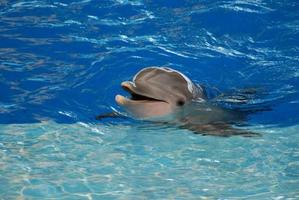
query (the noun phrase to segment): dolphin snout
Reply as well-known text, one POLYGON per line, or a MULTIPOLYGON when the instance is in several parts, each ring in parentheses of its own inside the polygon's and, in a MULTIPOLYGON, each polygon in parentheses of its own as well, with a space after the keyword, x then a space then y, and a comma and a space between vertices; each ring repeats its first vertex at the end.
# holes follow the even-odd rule
POLYGON ((124 96, 120 95, 116 95, 115 97, 115 101, 120 105, 124 105, 126 100, 124 96))

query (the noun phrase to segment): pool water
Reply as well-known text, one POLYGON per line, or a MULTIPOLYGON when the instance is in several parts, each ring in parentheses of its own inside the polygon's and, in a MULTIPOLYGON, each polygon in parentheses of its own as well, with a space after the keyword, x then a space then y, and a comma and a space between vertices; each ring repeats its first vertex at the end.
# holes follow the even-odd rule
POLYGON ((299 3, 295 1, 151 1, 108 0, 56 1, 36 1, 0 1, 0 199, 277 199, 299 199, 299 22, 299 3), (122 81, 129 80, 142 68, 153 65, 171 67, 184 73, 194 81, 226 94, 235 94, 245 88, 256 88, 259 93, 251 98, 247 105, 233 105, 243 109, 268 108, 263 111, 253 113, 248 116, 246 128, 262 135, 258 137, 217 137, 194 134, 188 130, 129 119, 107 119, 103 121, 94 120, 96 115, 114 110, 124 112, 114 101, 115 94, 125 94, 119 86, 122 81))

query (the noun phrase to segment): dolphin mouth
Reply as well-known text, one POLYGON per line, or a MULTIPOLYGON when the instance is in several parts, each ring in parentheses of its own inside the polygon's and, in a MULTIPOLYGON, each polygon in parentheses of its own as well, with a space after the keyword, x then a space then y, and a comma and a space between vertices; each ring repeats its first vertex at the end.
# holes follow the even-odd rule
POLYGON ((133 85, 132 87, 132 83, 127 82, 123 82, 121 85, 121 87, 131 95, 129 98, 124 97, 120 95, 116 95, 119 96, 121 96, 122 102, 126 101, 132 102, 147 103, 160 102, 169 103, 165 101, 160 99, 153 98, 153 97, 138 93, 136 90, 136 89, 133 85))

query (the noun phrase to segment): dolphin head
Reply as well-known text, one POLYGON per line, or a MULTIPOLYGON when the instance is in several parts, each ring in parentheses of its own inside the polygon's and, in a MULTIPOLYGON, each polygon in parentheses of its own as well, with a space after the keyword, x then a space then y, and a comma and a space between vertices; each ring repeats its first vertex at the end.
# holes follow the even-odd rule
POLYGON ((175 112, 189 103, 194 99, 205 99, 204 91, 201 87, 197 87, 191 80, 181 73, 173 69, 162 67, 147 67, 138 72, 134 77, 132 81, 126 81, 121 83, 122 88, 132 96, 129 98, 120 95, 116 95, 115 99, 118 105, 123 107, 132 115, 137 118, 142 118, 144 119, 167 116, 175 112))

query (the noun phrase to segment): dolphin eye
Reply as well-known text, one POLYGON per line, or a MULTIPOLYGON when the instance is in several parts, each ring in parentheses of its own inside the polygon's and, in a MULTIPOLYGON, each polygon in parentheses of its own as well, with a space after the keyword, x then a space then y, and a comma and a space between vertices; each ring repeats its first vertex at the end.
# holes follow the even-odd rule
POLYGON ((182 100, 178 100, 177 102, 177 106, 182 106, 186 103, 182 100))

